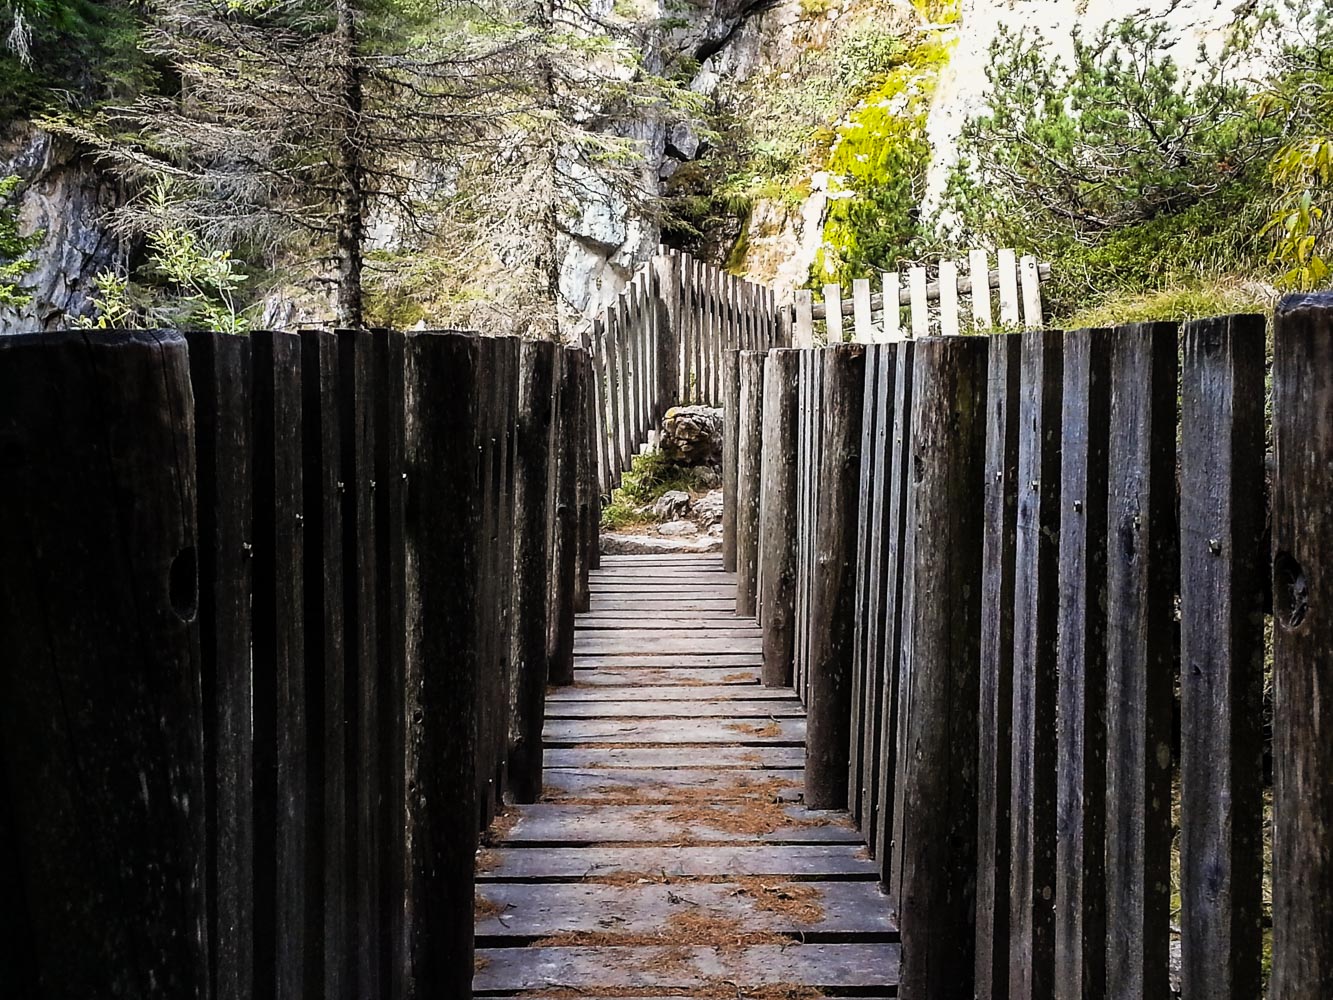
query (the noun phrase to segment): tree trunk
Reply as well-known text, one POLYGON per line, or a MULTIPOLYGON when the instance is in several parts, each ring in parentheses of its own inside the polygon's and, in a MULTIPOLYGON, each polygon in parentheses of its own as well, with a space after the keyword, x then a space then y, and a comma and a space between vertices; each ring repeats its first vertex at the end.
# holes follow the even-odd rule
POLYGON ((338 48, 341 58, 338 98, 342 121, 337 143, 337 240, 336 321, 339 328, 358 329, 364 325, 362 290, 365 192, 360 133, 364 97, 362 76, 357 56, 358 37, 353 0, 337 0, 337 26, 338 48))

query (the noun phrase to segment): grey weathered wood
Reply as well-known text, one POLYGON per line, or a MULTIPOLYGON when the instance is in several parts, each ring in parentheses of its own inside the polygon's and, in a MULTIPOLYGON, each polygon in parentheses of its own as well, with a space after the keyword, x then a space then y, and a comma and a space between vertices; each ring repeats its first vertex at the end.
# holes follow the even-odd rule
POLYGON ((790 350, 773 350, 766 354, 761 468, 762 514, 759 530, 760 561, 762 569, 761 589, 764 595, 763 640, 764 682, 770 687, 786 686, 791 684, 794 634, 796 555, 795 523, 797 490, 796 445, 798 390, 797 379, 798 353, 790 350))
POLYGON ((249 372, 250 342, 248 338, 201 332, 187 334, 191 385, 195 401, 198 509, 201 661, 206 786, 210 791, 205 803, 208 842, 207 893, 209 903, 210 987, 220 1000, 242 1000, 254 991, 252 926, 253 916, 253 796, 250 730, 252 687, 250 652, 250 559, 251 519, 249 372))
POLYGON ((1328 901, 1333 895, 1333 854, 1328 843, 1333 825, 1333 756, 1332 707, 1333 593, 1333 449, 1328 432, 1333 406, 1333 297, 1322 295, 1287 298, 1279 307, 1276 324, 1273 380, 1276 469, 1273 509, 1274 597, 1274 758, 1275 822, 1273 869, 1273 973, 1269 996, 1282 1000, 1326 994, 1333 986, 1333 927, 1328 918, 1328 901))
POLYGON ((1141 324, 1117 330, 1113 357, 1109 460, 1107 625, 1107 925, 1108 931, 1107 996, 1166 996, 1170 901, 1171 779, 1171 732, 1175 641, 1174 598, 1178 576, 1175 475, 1177 336, 1174 324, 1141 324))
POLYGON ((1059 749, 1056 826, 1055 944, 1055 996, 1061 1000, 1100 1000, 1104 996, 1107 947, 1105 915, 1106 711, 1106 581, 1108 458, 1110 423, 1110 357, 1114 335, 1110 330, 1084 330, 1066 334, 1064 347, 1063 440, 1061 480, 1058 734, 1059 749))
POLYGON ((800 718, 804 713, 799 701, 793 698, 787 700, 767 699, 754 701, 733 699, 720 702, 710 702, 698 699, 671 700, 663 699, 652 699, 642 702, 629 698, 620 702, 601 699, 570 702, 548 700, 547 719, 610 718, 643 719, 648 718, 682 719, 697 718, 720 718, 734 720, 784 718, 800 718))
MULTIPOLYGON (((348 758, 347 675, 344 668, 344 579, 341 479, 341 397, 339 348, 336 333, 307 330, 301 334, 304 447, 303 463, 304 631, 305 672, 310 682, 310 755, 313 821, 310 831, 310 859, 321 868, 318 902, 320 917, 314 929, 319 945, 310 949, 309 960, 322 962, 323 994, 336 998, 350 995, 348 922, 352 909, 348 828, 348 758)), ((236 552, 236 563, 245 563, 236 552)))
POLYGON ((840 345, 823 350, 822 437, 821 493, 818 510, 818 544, 810 608, 812 623, 812 645, 810 657, 809 730, 806 776, 806 801, 814 808, 842 808, 846 807, 850 720, 851 675, 855 627, 856 541, 862 417, 865 382, 865 345, 840 345))
POLYGON ((576 654, 576 669, 628 667, 659 668, 666 666, 673 668, 705 667, 742 668, 759 668, 761 661, 760 653, 627 653, 576 654))
POLYGON ((560 352, 561 362, 558 368, 561 380, 557 411, 554 417, 554 437, 556 480, 554 487, 555 498, 551 604, 551 628, 549 681, 556 685, 573 683, 573 665, 578 534, 577 492, 578 410, 580 377, 578 348, 566 347, 560 352))
POLYGON ((884 653, 879 667, 883 680, 880 745, 878 808, 874 854, 879 863, 882 883, 888 890, 893 882, 893 838, 897 824, 895 811, 900 797, 898 782, 898 732, 905 631, 903 614, 910 588, 910 579, 905 570, 908 484, 911 477, 911 411, 914 388, 915 344, 900 341, 891 348, 895 355, 893 397, 895 405, 889 443, 887 519, 884 561, 886 570, 884 624, 884 653))
POLYGON ((279 997, 300 997, 317 982, 322 970, 306 958, 317 953, 318 929, 322 921, 316 907, 320 887, 315 866, 308 863, 310 833, 320 820, 308 811, 320 783, 312 778, 309 760, 319 741, 312 736, 308 711, 323 690, 310 690, 317 674, 307 678, 304 645, 301 341, 295 334, 257 332, 251 335, 254 478, 253 523, 254 551, 252 604, 253 720, 255 803, 255 954, 257 991, 279 997))
POLYGON ((553 748, 547 752, 547 763, 549 768, 590 767, 680 768, 705 763, 711 767, 758 768, 799 768, 803 766, 804 752, 800 746, 770 743, 761 752, 754 746, 728 745, 722 744, 703 747, 666 744, 622 747, 610 744, 573 748, 553 748))
POLYGON ((1181 862, 1182 992, 1211 1000, 1261 996, 1263 835, 1263 702, 1266 583, 1264 476, 1265 317, 1254 315, 1187 323, 1184 332, 1180 466, 1181 496, 1181 862))
POLYGON ((742 745, 798 744, 805 738, 806 726, 804 719, 737 718, 733 720, 713 718, 582 718, 574 719, 557 717, 546 720, 544 735, 547 746, 590 746, 610 743, 627 744, 705 745, 709 744, 742 745))
POLYGON ((349 850, 352 856, 352 918, 349 930, 351 994, 376 1000, 382 995, 382 965, 377 952, 381 941, 382 857, 379 850, 378 809, 381 793, 379 685, 377 655, 376 546, 374 510, 374 473, 375 428, 373 335, 367 331, 339 331, 340 382, 343 563, 357 570, 344 576, 344 600, 346 709, 351 725, 347 765, 349 773, 349 850))
POLYGON ((1019 418, 1019 459, 1015 553, 1011 822, 1011 861, 1010 876, 1011 937, 1010 996, 1013 1000, 1044 1000, 1052 995, 1054 975, 1053 931, 1055 882, 1056 752, 1058 571, 1060 508, 1061 403, 1063 386, 1062 337, 1057 333, 1033 331, 1022 334, 1019 418))
MULTIPOLYGON (((959 278, 958 290, 960 294, 972 296, 976 285, 974 275, 982 272, 985 262, 985 251, 972 251, 973 255, 979 252, 982 265, 969 272, 968 276, 959 278)), ((898 307, 911 305, 911 293, 908 287, 896 283, 887 298, 891 305, 896 297, 898 307)), ((1002 288, 1001 271, 991 270, 986 273, 989 290, 1002 288)), ((939 282, 931 282, 926 285, 926 298, 931 301, 938 301, 940 297, 939 282)), ((881 312, 885 306, 886 296, 877 293, 871 296, 871 308, 873 312, 881 312)), ((1049 280, 1053 273, 1052 264, 1039 264, 1037 273, 1040 280, 1049 280)), ((822 303, 812 305, 812 319, 825 319, 827 306, 822 303)), ((854 304, 850 299, 841 303, 843 315, 849 316, 854 314, 854 304)), ((885 286, 889 285, 888 278, 898 279, 898 273, 885 274, 885 286)), ((807 290, 796 290, 798 304, 802 293, 807 290)), ((979 259, 968 255, 971 262, 979 259)))
POLYGON ((894 849, 904 959, 900 991, 904 997, 971 998, 973 991, 975 912, 977 745, 982 511, 978 487, 984 470, 986 343, 973 337, 919 341, 915 356, 906 564, 911 577, 904 612, 904 658, 898 755, 900 798, 894 817, 899 830, 894 849))
POLYGON ((977 933, 976 938, 976 996, 985 1000, 1004 1000, 1008 995, 1010 971, 1010 873, 1014 640, 1015 548, 1019 479, 1021 335, 992 336, 989 341, 984 509, 985 525, 982 590, 988 597, 982 602, 979 697, 977 933))
POLYGON ((476 580, 479 567, 479 467, 477 445, 479 431, 478 346, 474 339, 454 334, 417 335, 409 341, 405 360, 412 404, 406 420, 405 457, 411 490, 406 511, 406 541, 409 567, 406 635, 408 659, 404 697, 404 770, 407 792, 404 810, 406 856, 404 862, 409 929, 398 959, 404 965, 410 996, 469 995, 472 966, 472 871, 477 842, 476 730, 472 724, 478 696, 476 580))
POLYGON ((732 798, 770 795, 768 785, 780 787, 781 801, 794 802, 799 800, 802 777, 802 769, 668 768, 556 768, 546 770, 545 798, 555 801, 621 800, 636 796, 648 799, 682 790, 701 790, 732 798))
POLYGON ((795 845, 723 845, 704 847, 684 847, 657 845, 584 848, 498 849, 494 864, 478 873, 478 882, 534 881, 580 881, 589 877, 605 877, 625 873, 651 873, 667 877, 781 875, 793 880, 828 879, 874 879, 874 868, 862 855, 857 844, 799 844, 795 845))
MULTIPOLYGON (((663 682, 657 684, 619 685, 608 682, 592 686, 574 686, 554 690, 547 695, 548 712, 563 703, 632 702, 642 707, 645 702, 662 701, 762 701, 768 703, 783 703, 793 698, 789 690, 767 688, 752 682, 721 684, 673 683, 663 682)), ((691 679, 696 679, 701 672, 689 672, 691 679)))
POLYGON ((824 883, 806 883, 804 891, 816 893, 811 900, 820 908, 817 920, 804 921, 790 914, 755 907, 750 897, 725 884, 613 886, 598 883, 545 885, 491 884, 479 888, 477 896, 498 909, 495 915, 477 921, 477 938, 530 940, 573 932, 604 932, 610 926, 619 934, 671 933, 671 918, 683 911, 705 915, 712 919, 731 920, 746 932, 782 933, 796 936, 817 935, 822 939, 888 940, 893 929, 877 885, 864 881, 841 881, 824 883))
POLYGON ((480 949, 478 955, 485 962, 475 981, 476 990, 508 992, 543 988, 553 983, 576 987, 594 985, 604 987, 650 989, 691 989, 721 982, 742 982, 755 986, 802 983, 832 988, 889 988, 897 977, 898 945, 886 944, 811 944, 798 947, 756 946, 739 953, 708 947, 624 949, 620 948, 560 948, 480 949))
POLYGON ((739 354, 739 415, 736 439, 737 464, 735 497, 736 569, 736 614, 754 620, 758 613, 759 570, 759 513, 761 490, 762 439, 764 419, 763 401, 764 383, 764 355, 758 352, 744 351, 739 354))
POLYGON ((4 893, 0 958, 6 995, 69 998, 124 996, 203 998, 209 996, 207 940, 204 739, 199 670, 194 414, 186 342, 175 333, 96 331, 9 337, 0 340, 0 601, 0 784, 0 831, 7 853, 0 865, 0 888, 4 893))
POLYGON ((646 631, 638 634, 617 632, 601 633, 580 642, 579 656, 618 654, 644 654, 669 655, 679 653, 689 655, 714 653, 719 654, 748 654, 757 660, 761 655, 761 647, 759 638, 740 638, 710 634, 698 638, 689 634, 674 636, 670 633, 646 631))
MULTIPOLYGON (((707 814, 700 816, 696 808, 665 805, 643 806, 602 806, 539 804, 517 807, 517 820, 506 838, 507 845, 605 843, 612 844, 693 842, 706 843, 757 842, 772 843, 857 843, 860 839, 854 830, 825 816, 794 805, 783 808, 792 823, 762 834, 739 833, 727 826, 715 824, 707 814)), ((728 813, 743 814, 744 805, 722 802, 708 809, 724 822, 728 813)))
MULTIPOLYGON (((707 691, 710 686, 717 685, 730 690, 741 688, 748 689, 759 683, 760 677, 758 666, 738 667, 710 667, 698 668, 674 666, 668 670, 639 667, 610 667, 599 669, 576 669, 576 688, 586 688, 590 696, 595 696, 595 690, 607 687, 614 688, 626 685, 658 685, 667 690, 689 688, 696 691, 707 691)), ((758 689, 784 696, 790 692, 786 689, 758 689)))
POLYGON ((739 470, 740 382, 740 352, 728 351, 723 356, 722 386, 723 440, 722 486, 724 499, 722 564, 726 572, 735 572, 737 568, 737 479, 739 470))
POLYGON ((556 345, 548 342, 524 342, 520 362, 520 388, 516 448, 514 571, 513 601, 515 628, 511 659, 513 674, 508 771, 509 791, 515 802, 534 802, 540 794, 542 759, 540 732, 548 670, 546 652, 549 531, 547 505, 551 441, 553 383, 556 345))

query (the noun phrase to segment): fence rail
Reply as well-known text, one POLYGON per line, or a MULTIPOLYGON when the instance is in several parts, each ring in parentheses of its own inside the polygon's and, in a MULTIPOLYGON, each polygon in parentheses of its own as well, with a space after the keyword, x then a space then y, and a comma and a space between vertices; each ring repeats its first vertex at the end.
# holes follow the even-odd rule
POLYGON ((595 360, 596 450, 601 490, 608 494, 656 430, 667 411, 676 405, 724 405, 727 351, 763 349, 790 341, 789 323, 772 290, 741 279, 675 250, 663 248, 633 276, 629 285, 594 323, 586 345, 595 360))
POLYGON ((807 348, 819 343, 838 343, 847 338, 860 343, 882 343, 940 335, 1044 327, 1041 282, 1049 278, 1052 269, 1032 256, 1018 257, 1014 251, 1001 249, 996 255, 998 267, 991 268, 991 255, 985 250, 970 250, 966 263, 943 259, 930 271, 923 265, 881 274, 876 291, 870 279, 854 279, 850 300, 837 283, 823 286, 823 302, 816 302, 812 290, 802 288, 794 293, 794 323, 793 346, 807 348), (968 312, 961 309, 966 300, 968 312))
MULTIPOLYGON (((1270 425, 1265 418, 1265 319, 1253 316, 1064 333, 1048 331, 768 352, 761 455, 740 464, 763 477, 759 532, 736 556, 758 558, 765 684, 793 683, 808 709, 806 803, 850 808, 875 859, 902 936, 902 998, 1168 997, 1168 949, 1180 935, 1183 995, 1250 999, 1262 995, 1265 794, 1273 798, 1272 999, 1323 995, 1333 983, 1333 931, 1325 913, 1333 882, 1333 614, 1333 436, 1333 296, 1287 299, 1277 311, 1270 425), (1273 784, 1264 787, 1265 649, 1271 653, 1273 784), (1172 870, 1173 794, 1179 804, 1180 864, 1172 870)), ((757 447, 742 427, 740 448, 757 447)))
POLYGON ((584 444, 591 441, 591 357, 578 349, 451 333, 255 333, 248 337, 141 331, 60 333, 0 340, 0 922, 0 961, 8 994, 25 997, 160 996, 204 998, 470 996, 474 859, 479 831, 494 817, 502 791, 529 802, 541 791, 541 733, 545 684, 572 679, 573 610, 595 557, 598 490, 584 444))

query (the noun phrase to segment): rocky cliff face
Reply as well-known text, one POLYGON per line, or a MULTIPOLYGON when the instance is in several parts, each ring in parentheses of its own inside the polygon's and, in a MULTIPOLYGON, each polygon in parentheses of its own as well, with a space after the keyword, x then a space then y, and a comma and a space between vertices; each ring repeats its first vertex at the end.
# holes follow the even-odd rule
POLYGON ((122 192, 87 160, 70 147, 33 128, 24 127, 0 143, 0 175, 18 174, 26 181, 20 201, 20 225, 23 233, 45 232, 45 243, 35 255, 37 266, 23 282, 32 293, 32 303, 19 312, 0 311, 0 335, 57 329, 68 325, 68 317, 91 313, 89 297, 96 274, 112 267, 121 253, 119 241, 102 224, 103 216, 121 200, 122 192))

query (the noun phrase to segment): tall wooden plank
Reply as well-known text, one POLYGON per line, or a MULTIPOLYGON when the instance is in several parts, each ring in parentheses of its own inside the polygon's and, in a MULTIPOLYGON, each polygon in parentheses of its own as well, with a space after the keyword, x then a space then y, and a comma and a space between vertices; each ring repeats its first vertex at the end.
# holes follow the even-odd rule
POLYGON ((341 402, 342 500, 345 644, 344 648, 345 708, 351 727, 344 766, 348 774, 348 840, 351 856, 352 903, 350 928, 351 995, 376 999, 383 995, 382 966, 378 960, 382 929, 380 918, 381 856, 378 850, 377 807, 380 797, 379 696, 377 654, 376 554, 373 487, 375 431, 373 335, 365 331, 339 331, 341 402))
POLYGON ((1065 335, 1061 484, 1058 732, 1055 918, 1055 996, 1061 1000, 1101 1000, 1105 995, 1107 946, 1105 909, 1106 719, 1106 583, 1108 468, 1111 352, 1115 334, 1108 330, 1079 330, 1065 335))
POLYGON ((902 961, 899 995, 906 1000, 972 998, 974 970, 978 689, 983 515, 978 489, 984 469, 985 432, 986 344, 976 337, 922 340, 915 351, 907 564, 911 580, 904 616, 907 669, 902 674, 899 764, 902 795, 894 862, 901 872, 899 894, 902 961))
POLYGON ((710 373, 708 403, 713 406, 718 406, 721 396, 722 356, 724 350, 725 328, 725 286, 723 282, 724 274, 715 268, 710 268, 710 287, 713 297, 713 304, 711 314, 710 339, 708 364, 710 373))
POLYGON ((320 882, 309 856, 309 834, 320 819, 308 813, 312 798, 318 803, 319 782, 312 780, 310 750, 320 748, 310 731, 307 707, 322 703, 322 676, 307 676, 303 624, 303 531, 301 342, 295 334, 253 333, 254 521, 253 632, 256 873, 255 877, 257 994, 297 998, 321 978, 317 942, 322 917, 315 909, 320 882))
POLYGON ((1041 294, 1038 262, 1034 255, 1026 255, 1021 258, 1019 266, 1024 322, 1027 329, 1042 329, 1046 326, 1041 294))
POLYGON ((1053 932, 1055 879, 1057 644, 1061 420, 1063 379, 1061 334, 1032 331, 1022 335, 1019 417, 1019 471, 1015 550, 1011 824, 1010 902, 1011 912, 1011 958, 1009 995, 1014 1000, 1044 1000, 1052 995, 1054 974, 1053 932))
POLYGON ((759 537, 764 596, 763 637, 763 681, 766 687, 783 687, 792 684, 796 572, 796 513, 797 495, 799 352, 787 349, 774 349, 766 354, 764 412, 767 418, 763 421, 761 482, 764 493, 759 537))
POLYGON ((735 572, 737 567, 737 490, 739 463, 740 391, 740 354, 735 351, 727 351, 723 359, 722 394, 723 444, 722 481, 724 503, 723 514, 722 552, 723 568, 728 572, 735 572))
POLYGON ((348 922, 352 907, 347 828, 349 726, 345 704, 343 556, 341 474, 340 362, 337 336, 329 332, 305 331, 301 335, 303 457, 304 637, 305 668, 311 691, 308 723, 312 742, 318 742, 317 752, 311 752, 311 785, 319 791, 311 806, 315 820, 310 832, 310 861, 318 867, 318 900, 322 923, 316 928, 317 940, 308 957, 322 963, 311 979, 322 977, 322 995, 334 998, 350 996, 348 922))
POLYGON ((1333 516, 1333 442, 1329 435, 1333 410, 1333 296, 1288 297, 1278 308, 1273 376, 1276 470, 1273 508, 1274 652, 1274 769, 1275 817, 1273 871, 1273 973, 1269 995, 1276 1000, 1325 995, 1333 988, 1333 927, 1328 919, 1328 900, 1333 897, 1333 858, 1329 831, 1333 829, 1333 668, 1333 516))
POLYGON ((8 852, 0 864, 0 888, 6 889, 0 957, 6 995, 70 1000, 114 996, 208 998, 204 731, 199 678, 195 432, 186 341, 162 331, 95 331, 13 336, 0 340, 0 602, 0 824, 8 852))
POLYGON ((615 346, 617 361, 619 402, 618 423, 621 472, 631 470, 636 452, 633 427, 634 423, 633 382, 634 376, 631 343, 632 333, 628 311, 622 294, 615 303, 613 314, 615 318, 615 346))
POLYGON ((572 685, 574 681, 576 560, 578 521, 577 511, 578 409, 580 390, 579 349, 572 347, 561 348, 558 370, 561 380, 558 396, 554 438, 556 478, 554 486, 555 506, 552 568, 553 572, 551 603, 552 610, 549 679, 552 685, 572 685))
POLYGON ((1177 331, 1173 324, 1142 324, 1118 329, 1113 355, 1108 498, 1107 685, 1107 996, 1166 996, 1170 912, 1171 736, 1175 641, 1174 601, 1178 571, 1175 520, 1175 474, 1177 331))
POLYGON ((903 615, 910 592, 907 557, 908 484, 911 477, 911 415, 913 399, 915 344, 904 340, 894 347, 893 416, 889 429, 887 473, 887 517, 884 562, 886 568, 883 655, 879 668, 883 686, 880 745, 877 833, 873 853, 879 864, 881 886, 891 894, 890 907, 896 911, 899 887, 893 862, 894 838, 901 834, 900 802, 903 789, 899 780, 898 750, 901 679, 907 666, 905 643, 906 631, 903 615))
POLYGON ((854 340, 859 343, 868 344, 873 343, 875 339, 871 305, 871 291, 869 279, 857 279, 853 280, 854 321, 854 340))
POLYGON ((406 996, 470 997, 473 968, 473 869, 477 844, 476 760, 475 731, 470 722, 477 705, 476 584, 479 568, 479 412, 497 401, 478 396, 477 339, 457 334, 423 334, 408 340, 405 361, 410 403, 405 425, 405 458, 411 488, 406 509, 407 597, 404 772, 409 793, 406 802, 406 996))
POLYGON ((846 808, 850 717, 851 677, 855 618, 856 530, 865 372, 865 346, 835 344, 822 351, 822 418, 819 427, 821 453, 818 504, 815 514, 817 545, 811 577, 811 638, 805 778, 805 804, 812 809, 846 808))
POLYGON ((939 270, 940 300, 940 333, 947 336, 960 334, 958 271, 958 263, 951 260, 940 261, 939 270))
POLYGON ((880 352, 873 347, 866 350, 857 506, 852 659, 850 674, 850 709, 847 807, 853 821, 861 829, 863 822, 862 792, 866 767, 864 717, 867 709, 866 636, 869 626, 871 579, 876 570, 869 557, 873 500, 871 493, 875 472, 878 410, 876 406, 880 352))
POLYGON ((498 737, 507 730, 507 702, 501 701, 501 638, 508 638, 499 626, 500 600, 498 587, 500 575, 510 575, 508 566, 498 566, 501 497, 499 437, 504 389, 501 367, 503 341, 496 338, 478 337, 475 376, 479 397, 496 401, 477 415, 479 478, 478 568, 474 654, 478 664, 476 711, 474 716, 476 756, 475 778, 479 830, 489 828, 502 803, 502 787, 495 784, 507 743, 498 737))
POLYGON ((979 695, 977 930, 976 939, 976 996, 982 1000, 1005 1000, 1009 995, 1010 957, 1010 923, 1011 801, 1013 745, 1013 718, 1015 547, 1018 508, 1022 338, 1015 334, 989 338, 984 506, 985 529, 982 590, 989 596, 982 606, 979 695))
POLYGON ((882 276, 883 300, 884 306, 883 319, 884 341, 893 343, 903 340, 901 308, 901 277, 898 271, 884 272, 882 276))
POLYGON ((736 615, 755 619, 758 610, 759 572, 759 510, 762 485, 760 479, 762 455, 763 409, 763 353, 750 351, 737 352, 739 372, 739 399, 736 444, 737 461, 735 503, 735 555, 737 576, 736 615))
POLYGON ((813 292, 809 289, 797 289, 795 293, 795 323, 793 347, 800 349, 813 348, 813 292))
POLYGON ((974 249, 969 252, 969 271, 971 287, 972 321, 977 332, 989 331, 993 325, 989 263, 989 256, 986 250, 974 249))
POLYGON ((608 348, 606 341, 604 318, 594 320, 591 335, 593 402, 595 415, 594 438, 597 457, 598 485, 600 493, 609 495, 612 483, 613 463, 610 439, 612 422, 608 348))
POLYGON ((548 503, 556 344, 548 342, 525 342, 522 347, 519 377, 520 387, 516 452, 513 607, 516 625, 511 659, 513 672, 508 777, 510 794, 516 803, 534 803, 542 792, 542 732, 548 667, 546 654, 549 571, 549 542, 548 503))
POLYGON ((1017 330, 1021 325, 1017 256, 1012 249, 1000 249, 998 253, 1000 320, 1001 326, 1009 330, 1017 330))
POLYGON ((195 402, 199 551, 201 670, 204 717, 205 779, 210 793, 205 802, 208 844, 207 891, 209 903, 210 987, 220 1000, 240 1000, 254 990, 252 939, 248 931, 253 919, 253 826, 251 740, 250 589, 251 487, 249 386, 250 342, 247 338, 200 331, 188 334, 190 380, 195 402))
POLYGON ((835 345, 843 343, 844 339, 844 327, 843 308, 841 287, 836 284, 826 284, 823 288, 825 307, 826 329, 826 344, 835 345))
POLYGON ((1187 323, 1184 331, 1181 447, 1181 861, 1182 993, 1211 1000, 1261 996, 1263 835, 1263 703, 1266 585, 1265 520, 1265 317, 1256 315, 1187 323))
POLYGON ((911 336, 915 339, 927 337, 931 332, 929 309, 927 272, 924 267, 914 266, 908 272, 909 282, 911 321, 911 336))

